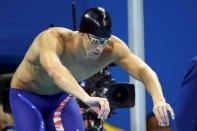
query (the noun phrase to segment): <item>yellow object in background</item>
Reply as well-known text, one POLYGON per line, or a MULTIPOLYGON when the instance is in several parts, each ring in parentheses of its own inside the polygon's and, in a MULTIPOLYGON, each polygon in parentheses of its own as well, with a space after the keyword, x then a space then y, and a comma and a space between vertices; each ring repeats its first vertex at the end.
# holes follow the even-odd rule
POLYGON ((103 126, 105 130, 106 128, 106 131, 125 131, 123 129, 115 127, 107 123, 104 123, 103 126))
POLYGON ((13 119, 11 115, 7 113, 6 114, 3 110, 3 107, 1 103, 0 106, 0 131, 8 125, 13 124, 13 119))

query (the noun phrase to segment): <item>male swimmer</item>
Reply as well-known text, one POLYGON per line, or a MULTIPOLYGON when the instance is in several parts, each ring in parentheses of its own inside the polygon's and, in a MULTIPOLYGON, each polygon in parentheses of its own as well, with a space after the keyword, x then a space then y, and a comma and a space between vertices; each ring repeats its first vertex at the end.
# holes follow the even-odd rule
POLYGON ((169 126, 168 110, 170 112, 173 118, 174 114, 172 109, 163 96, 161 87, 156 73, 138 57, 132 53, 123 41, 117 37, 111 34, 112 24, 110 16, 106 10, 100 7, 88 9, 82 16, 79 31, 72 31, 68 29, 56 27, 48 29, 42 32, 35 38, 18 68, 15 73, 11 82, 10 99, 11 108, 16 126, 16 131, 55 131, 84 131, 83 119, 80 113, 78 105, 73 97, 76 97, 86 104, 91 109, 97 113, 99 118, 105 120, 110 112, 109 102, 106 98, 94 97, 89 96, 78 83, 79 82, 88 78, 107 66, 109 64, 113 62, 119 65, 132 76, 136 79, 142 81, 152 97, 153 103, 154 105, 153 110, 161 126, 169 126))

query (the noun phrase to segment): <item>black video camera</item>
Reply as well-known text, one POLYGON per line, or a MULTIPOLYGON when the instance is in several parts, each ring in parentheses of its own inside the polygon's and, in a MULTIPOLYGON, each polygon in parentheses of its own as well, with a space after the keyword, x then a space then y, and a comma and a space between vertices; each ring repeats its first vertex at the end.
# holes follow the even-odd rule
MULTIPOLYGON (((123 83, 117 83, 112 77, 110 69, 111 66, 115 66, 112 64, 110 64, 110 65, 103 69, 98 73, 84 81, 83 80, 80 84, 84 89, 90 96, 103 97, 108 99, 111 110, 110 114, 109 115, 113 114, 113 109, 121 108, 125 108, 132 107, 135 105, 135 89, 133 84, 123 83)), ((78 101, 79 106, 80 106, 85 125, 85 130, 88 131, 103 131, 103 121, 97 118, 97 114, 96 114, 91 110, 83 103, 80 101, 78 101)))
POLYGON ((108 66, 102 70, 98 73, 86 80, 80 83, 80 84, 86 91, 90 96, 94 96, 107 98, 109 102, 110 106, 110 108, 114 109, 117 108, 124 108, 133 107, 135 104, 135 89, 133 84, 123 83, 117 83, 112 77, 110 69, 111 66, 108 66))

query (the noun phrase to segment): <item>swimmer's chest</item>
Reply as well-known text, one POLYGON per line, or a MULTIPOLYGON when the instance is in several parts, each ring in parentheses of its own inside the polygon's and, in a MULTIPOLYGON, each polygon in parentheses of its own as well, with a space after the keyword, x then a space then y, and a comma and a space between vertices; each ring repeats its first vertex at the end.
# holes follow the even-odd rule
POLYGON ((80 81, 88 78, 100 71, 100 70, 104 68, 109 64, 112 62, 106 58, 99 58, 94 60, 88 59, 75 60, 73 59, 63 59, 62 61, 63 65, 67 68, 78 81, 80 81))

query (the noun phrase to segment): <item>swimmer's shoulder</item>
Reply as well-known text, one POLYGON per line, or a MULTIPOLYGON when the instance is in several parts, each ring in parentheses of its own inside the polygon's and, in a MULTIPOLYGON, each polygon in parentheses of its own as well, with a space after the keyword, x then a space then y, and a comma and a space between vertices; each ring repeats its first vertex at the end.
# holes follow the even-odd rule
POLYGON ((120 38, 114 35, 112 35, 111 38, 111 43, 112 43, 116 46, 126 45, 124 41, 120 38))
POLYGON ((113 59, 114 61, 115 64, 115 61, 117 62, 123 58, 124 58, 130 55, 131 52, 128 47, 126 43, 120 38, 114 35, 112 35, 110 40, 108 48, 106 48, 108 52, 110 52, 111 59, 113 59))
POLYGON ((63 49, 64 48, 66 43, 67 43, 73 39, 73 34, 76 32, 69 29, 61 27, 53 27, 49 28, 43 31, 35 38, 33 43, 34 43, 39 47, 43 46, 41 45, 46 45, 50 46, 51 45, 50 43, 54 44, 53 45, 55 44, 51 42, 53 41, 53 39, 59 40, 57 41, 59 42, 54 42, 58 44, 57 45, 55 45, 63 49))
POLYGON ((32 62, 33 60, 31 59, 35 59, 40 55, 40 51, 43 47, 44 48, 48 47, 56 49, 57 53, 60 54, 62 53, 65 47, 65 43, 66 39, 70 39, 73 33, 73 31, 69 29, 60 27, 51 27, 39 33, 35 38, 32 43, 30 48, 29 48, 25 58, 30 60, 30 58, 32 62), (54 38, 58 40, 58 42, 54 43, 52 42, 54 38))
POLYGON ((109 46, 110 48, 111 46, 112 52, 116 53, 119 52, 123 53, 126 48, 127 51, 128 47, 125 42, 118 37, 114 35, 112 35, 110 39, 109 46))
POLYGON ((49 28, 45 30, 38 35, 38 37, 42 37, 40 38, 45 37, 46 37, 50 36, 56 38, 61 39, 65 41, 70 39, 70 37, 71 39, 74 33, 75 32, 67 28, 59 27, 52 27, 50 28, 49 28))

